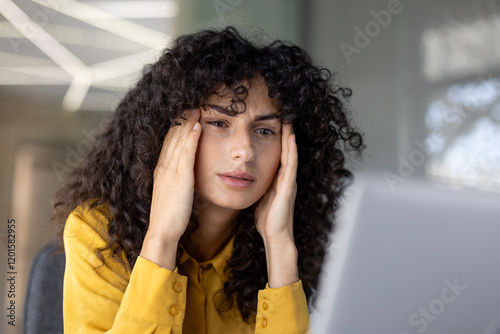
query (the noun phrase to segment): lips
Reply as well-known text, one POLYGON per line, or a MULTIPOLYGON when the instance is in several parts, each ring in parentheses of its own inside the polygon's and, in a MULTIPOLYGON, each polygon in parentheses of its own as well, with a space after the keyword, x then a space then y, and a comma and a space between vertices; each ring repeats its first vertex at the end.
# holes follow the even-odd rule
POLYGON ((228 171, 230 172, 226 172, 219 175, 223 176, 230 177, 232 178, 245 180, 249 181, 253 181, 255 180, 253 176, 250 174, 246 172, 240 171, 228 171))
POLYGON ((251 186, 255 180, 253 176, 246 172, 235 171, 232 171, 217 175, 223 182, 223 183, 232 188, 242 189, 247 188, 251 186))

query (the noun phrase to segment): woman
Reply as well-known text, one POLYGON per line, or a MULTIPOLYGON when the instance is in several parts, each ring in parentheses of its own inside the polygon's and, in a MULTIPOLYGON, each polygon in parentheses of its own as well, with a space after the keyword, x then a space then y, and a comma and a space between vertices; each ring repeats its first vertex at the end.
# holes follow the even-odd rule
POLYGON ((313 297, 341 192, 351 178, 351 173, 344 168, 346 152, 361 150, 362 136, 351 127, 346 105, 352 91, 333 84, 328 70, 317 68, 302 49, 278 41, 262 47, 252 44, 230 26, 222 31, 207 30, 178 38, 156 63, 147 67, 141 80, 123 99, 107 129, 98 138, 86 158, 71 174, 55 199, 56 218, 60 223, 67 260, 64 285, 64 320, 66 333, 306 333, 309 329, 308 301, 313 297))

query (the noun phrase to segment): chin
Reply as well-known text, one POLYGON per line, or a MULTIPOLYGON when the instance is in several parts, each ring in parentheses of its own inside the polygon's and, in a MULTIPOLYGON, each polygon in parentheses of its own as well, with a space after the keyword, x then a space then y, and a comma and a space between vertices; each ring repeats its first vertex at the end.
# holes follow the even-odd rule
POLYGON ((194 209, 198 208, 200 210, 207 206, 207 203, 217 206, 221 208, 233 210, 242 210, 247 208, 254 204, 259 199, 249 198, 241 194, 225 194, 223 195, 219 193, 219 195, 215 197, 211 196, 204 196, 197 192, 197 194, 194 205, 194 209))
POLYGON ((225 200, 214 200, 212 203, 220 207, 226 208, 227 209, 238 210, 242 210, 247 208, 254 204, 257 200, 241 199, 236 198, 236 196, 223 201, 225 200))

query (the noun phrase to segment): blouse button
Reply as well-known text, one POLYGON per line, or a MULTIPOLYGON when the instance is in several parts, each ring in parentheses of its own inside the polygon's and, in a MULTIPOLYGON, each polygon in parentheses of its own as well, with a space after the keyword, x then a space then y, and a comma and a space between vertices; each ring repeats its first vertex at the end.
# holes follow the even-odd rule
POLYGON ((174 286, 174 290, 177 292, 181 292, 182 288, 182 284, 178 282, 175 282, 174 286))
POLYGON ((264 329, 267 325, 267 320, 266 319, 262 319, 261 322, 262 329, 263 327, 264 329))
POLYGON ((268 308, 268 303, 267 302, 263 302, 262 307, 262 308, 265 312, 268 308))
POLYGON ((170 312, 171 314, 175 316, 176 315, 179 313, 179 307, 175 305, 173 305, 172 307, 171 305, 170 312))
POLYGON ((210 268, 211 266, 211 264, 201 264, 200 267, 201 269, 206 270, 210 268))

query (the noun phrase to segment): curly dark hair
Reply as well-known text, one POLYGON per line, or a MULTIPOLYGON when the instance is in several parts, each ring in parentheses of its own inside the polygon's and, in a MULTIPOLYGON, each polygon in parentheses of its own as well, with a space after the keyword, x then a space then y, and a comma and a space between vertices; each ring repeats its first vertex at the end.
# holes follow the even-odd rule
MULTIPOLYGON (((122 100, 107 127, 97 138, 92 148, 80 164, 72 171, 54 199, 55 223, 59 230, 59 241, 62 246, 62 233, 66 219, 72 210, 87 203, 91 207, 106 203, 112 212, 108 225, 109 242, 105 249, 96 250, 101 259, 105 250, 118 260, 123 251, 129 263, 124 263, 129 269, 133 267, 140 252, 149 222, 153 183, 153 175, 165 137, 169 129, 186 110, 206 106, 207 98, 223 85, 230 90, 235 98, 231 107, 222 111, 230 115, 236 114, 248 91, 242 83, 262 76, 269 90, 269 97, 276 100, 280 106, 282 122, 293 123, 298 149, 297 193, 294 212, 294 238, 298 253, 298 268, 307 300, 311 301, 318 284, 320 273, 342 192, 354 176, 346 167, 348 152, 360 153, 363 147, 362 135, 353 127, 348 104, 353 91, 338 84, 338 75, 315 65, 305 51, 299 47, 278 40, 262 47, 242 37, 234 27, 228 27, 222 30, 205 30, 177 38, 156 63, 146 66, 138 83, 122 100)), ((219 293, 224 295, 218 309, 221 313, 232 308, 235 301, 244 321, 253 322, 256 312, 258 290, 263 289, 267 281, 267 268, 263 241, 255 226, 254 205, 240 212, 232 257, 228 262, 229 279, 219 293)), ((196 230, 196 218, 192 213, 186 236, 196 230)))

